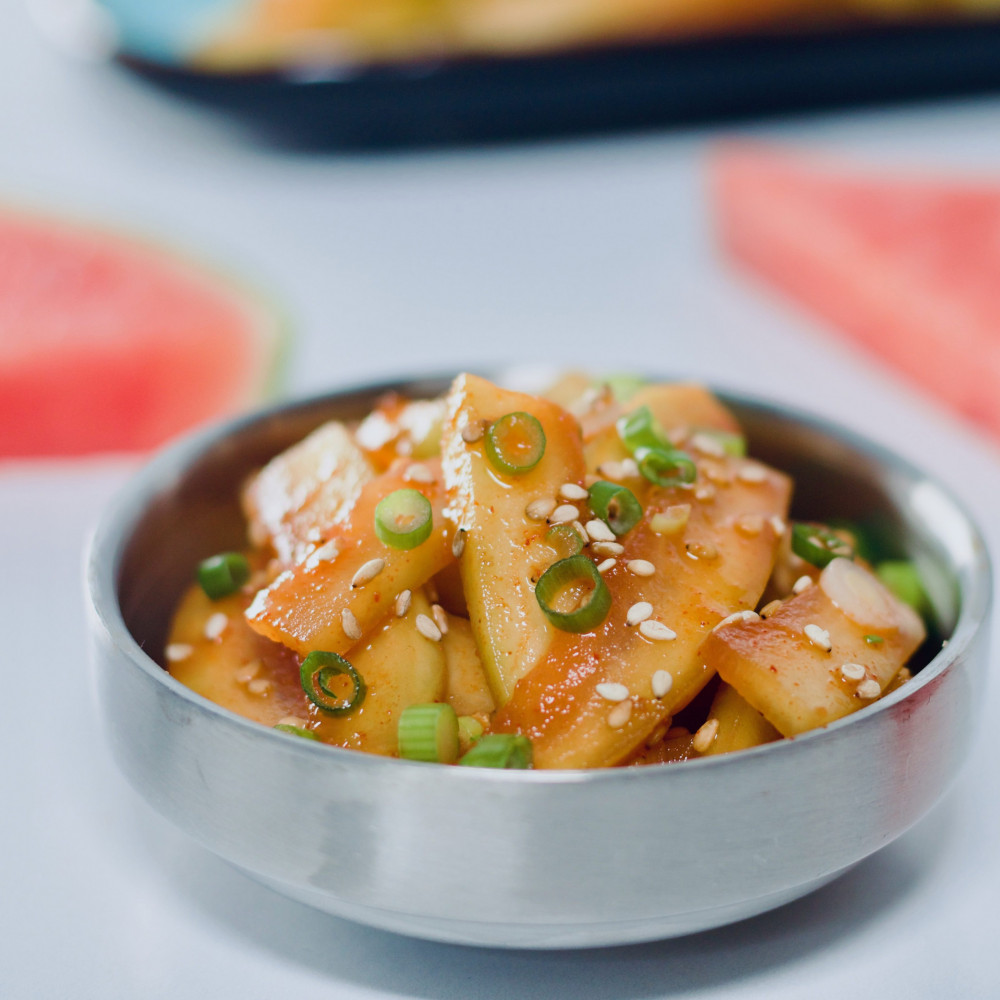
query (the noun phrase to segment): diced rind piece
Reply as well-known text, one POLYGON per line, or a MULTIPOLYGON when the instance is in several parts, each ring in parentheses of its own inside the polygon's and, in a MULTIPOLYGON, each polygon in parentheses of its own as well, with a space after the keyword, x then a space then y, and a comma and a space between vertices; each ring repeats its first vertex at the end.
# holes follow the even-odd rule
POLYGON ((827 724, 860 709, 874 699, 865 696, 865 681, 876 681, 879 693, 884 692, 898 671, 925 638, 924 626, 914 612, 884 587, 867 569, 849 560, 836 558, 823 570, 818 582, 791 598, 766 620, 733 622, 717 630, 707 640, 702 650, 703 660, 784 735, 792 736, 827 724), (855 680, 853 666, 864 669, 864 676, 855 680), (844 664, 850 665, 845 677, 844 664))
POLYGON ((246 614, 253 630, 304 655, 316 649, 344 654, 393 610, 395 599, 402 590, 416 591, 452 559, 452 528, 445 516, 445 495, 439 462, 430 459, 425 463, 433 476, 433 482, 413 482, 404 478, 409 461, 404 459, 382 475, 365 485, 347 520, 340 523, 331 534, 330 545, 342 548, 334 559, 320 558, 323 548, 279 576, 270 586, 260 591, 246 614), (432 504, 433 529, 428 539, 413 549, 395 549, 379 541, 374 530, 375 508, 381 499, 398 488, 418 489, 432 504), (351 584, 361 567, 378 558, 385 564, 376 577, 360 586, 351 584), (352 635, 354 621, 360 634, 352 635))
POLYGON ((534 499, 555 499, 561 484, 584 482, 583 454, 578 425, 573 417, 549 401, 500 388, 477 376, 463 374, 455 381, 448 396, 449 408, 442 441, 443 466, 453 520, 466 534, 460 561, 464 592, 473 631, 496 701, 503 705, 517 682, 548 652, 555 630, 538 606, 533 584, 551 561, 551 549, 544 544, 545 522, 528 518, 525 506, 534 499), (481 431, 485 425, 510 412, 528 412, 540 421, 546 437, 545 453, 534 469, 519 475, 506 475, 493 468, 485 454, 481 431))
POLYGON ((750 748, 780 739, 781 735, 772 725, 731 686, 723 682, 719 686, 709 711, 708 719, 717 721, 717 729, 715 737, 702 755, 717 755, 750 748))
POLYGON ((459 715, 489 715, 495 710, 495 702, 482 665, 470 623, 462 618, 452 617, 449 621, 449 630, 442 638, 446 667, 446 699, 459 715))
POLYGON ((275 457, 249 481, 242 498, 252 543, 258 547, 271 546, 282 564, 291 565, 298 562, 320 542, 329 537, 331 530, 349 514, 363 487, 374 475, 371 464, 357 445, 349 429, 341 422, 331 421, 318 428, 301 441, 275 457))
POLYGON ((494 716, 494 730, 522 732, 532 738, 536 768, 613 766, 629 757, 663 721, 689 703, 714 674, 698 654, 705 637, 720 620, 734 611, 753 609, 770 575, 778 539, 772 519, 786 516, 791 484, 785 475, 743 458, 728 457, 715 463, 719 482, 699 500, 699 489, 650 489, 640 495, 645 509, 643 521, 620 539, 625 550, 603 575, 612 597, 611 613, 596 631, 579 636, 561 633, 546 658, 518 683, 511 701, 494 716), (647 639, 639 626, 626 625, 627 610, 640 600, 653 604, 653 617, 677 634, 673 639, 647 639), (649 526, 658 511, 681 502, 692 505, 685 529, 670 535, 656 535, 649 526), (623 685, 629 691, 630 711, 605 698, 597 686, 607 682, 623 685), (653 675, 661 669, 670 675, 669 691, 659 699, 653 695, 653 675), (633 558, 653 563, 653 576, 637 575, 628 568, 633 558), (751 464, 765 470, 762 481, 745 482, 738 473, 751 464), (616 724, 625 711, 629 717, 616 724))

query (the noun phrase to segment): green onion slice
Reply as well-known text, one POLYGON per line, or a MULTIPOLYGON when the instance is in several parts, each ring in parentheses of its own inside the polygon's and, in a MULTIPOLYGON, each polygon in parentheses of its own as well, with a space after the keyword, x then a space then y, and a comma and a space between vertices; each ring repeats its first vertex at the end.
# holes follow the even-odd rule
POLYGON ((876 575, 898 598, 908 604, 922 616, 928 609, 928 599, 919 574, 913 563, 907 560, 888 560, 877 564, 876 575))
POLYGON ((624 535, 638 523, 642 516, 642 507, 632 491, 622 485, 606 481, 598 481, 591 486, 589 492, 589 506, 596 516, 606 522, 616 536, 624 535))
POLYGON ((576 529, 568 524, 558 524, 551 527, 545 535, 545 542, 558 553, 560 559, 567 558, 583 551, 584 541, 576 529))
POLYGON ((197 578, 202 588, 210 599, 217 600, 236 592, 247 582, 250 576, 250 566, 245 556, 236 552, 224 552, 207 558, 198 565, 197 578))
POLYGON ((430 501, 419 491, 411 488, 397 489, 382 499, 376 507, 375 516, 375 531, 377 536, 385 545, 398 549, 411 549, 423 543, 431 535, 433 524, 432 507, 430 501))
POLYGON ((868 634, 864 636, 865 642, 869 645, 881 645, 884 641, 883 637, 873 634, 868 634))
POLYGON ((491 464, 500 472, 513 475, 526 473, 540 462, 546 448, 546 437, 541 424, 532 414, 520 410, 502 416, 490 424, 485 434, 484 443, 486 454, 491 464))
POLYGON ((648 384, 648 380, 632 374, 620 373, 609 375, 596 384, 604 384, 608 386, 619 403, 624 403, 631 399, 637 392, 648 384))
POLYGON ((634 454, 641 476, 661 487, 673 487, 693 483, 697 476, 697 468, 692 458, 684 451, 672 449, 639 447, 634 454))
POLYGON ((791 538, 791 546, 794 553, 812 565, 822 569, 837 557, 853 558, 854 552, 851 546, 838 535, 821 525, 800 522, 792 525, 791 538))
POLYGON ((541 608, 551 623, 561 630, 576 633, 591 631, 603 622, 611 606, 611 596, 606 584, 592 561, 586 555, 578 554, 556 562, 543 573, 536 586, 535 595, 541 608), (564 602, 568 594, 571 598, 576 597, 583 602, 574 609, 567 611, 561 610, 556 604, 564 602))
POLYGON ((398 746, 400 756, 405 759, 437 763, 454 763, 459 757, 459 724, 457 715, 451 705, 440 703, 413 704, 403 710, 398 721, 398 746))
POLYGON ((289 724, 283 723, 277 723, 273 728, 279 731, 302 738, 311 740, 318 741, 318 736, 310 730, 289 724))
POLYGON ((321 711, 334 716, 346 715, 358 708, 365 698, 366 686, 362 677, 347 660, 335 653, 323 651, 314 651, 307 655, 300 666, 300 681, 305 694, 321 711), (347 698, 330 687, 330 683, 334 677, 342 675, 348 677, 354 687, 347 698))
POLYGON ((649 448, 670 449, 670 444, 665 433, 653 415, 648 406, 643 406, 617 420, 616 426, 620 439, 632 455, 640 448, 649 448))
POLYGON ((533 752, 530 740, 525 736, 518 734, 489 734, 482 737, 459 761, 459 765, 508 769, 528 769, 532 767, 533 752))
POLYGON ((478 719, 473 716, 464 715, 458 717, 458 725, 460 744, 470 746, 476 744, 482 737, 484 733, 484 728, 482 723, 478 719))

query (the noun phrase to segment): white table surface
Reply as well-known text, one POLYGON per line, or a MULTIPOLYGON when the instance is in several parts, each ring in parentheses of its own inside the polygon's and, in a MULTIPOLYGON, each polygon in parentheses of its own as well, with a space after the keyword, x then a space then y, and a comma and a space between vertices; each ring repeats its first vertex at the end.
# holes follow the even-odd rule
MULTIPOLYGON (((310 392, 387 374, 516 360, 672 370, 806 404, 936 467, 970 505, 998 553, 1000 468, 995 448, 789 306, 730 272, 713 254, 700 168, 715 132, 694 131, 472 151, 373 157, 299 154, 260 146, 230 125, 159 94, 111 67, 71 62, 42 43, 19 3, 0 2, 0 198, 87 215, 157 234, 252 276, 288 306, 297 328, 289 391, 310 392)), ((946 800, 900 840, 812 897, 743 924, 676 941, 583 953, 505 953, 415 942, 313 912, 260 887, 179 834, 146 807, 113 766, 95 716, 85 652, 80 556, 86 531, 132 466, 122 461, 0 465, 0 550, 4 579, 0 618, 4 695, 0 704, 0 998, 360 997, 624 999, 665 998, 1000 997, 1000 778, 992 739, 1000 713, 994 684, 972 758, 946 800)), ((765 123, 739 131, 824 148, 863 160, 1000 173, 1000 100, 982 100, 765 123)))

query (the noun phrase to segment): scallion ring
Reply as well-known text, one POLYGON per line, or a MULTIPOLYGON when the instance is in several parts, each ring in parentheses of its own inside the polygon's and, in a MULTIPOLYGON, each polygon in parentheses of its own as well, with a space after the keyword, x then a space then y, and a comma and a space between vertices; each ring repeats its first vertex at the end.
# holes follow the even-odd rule
POLYGON ((285 723, 279 723, 272 727, 276 730, 308 740, 318 741, 319 737, 312 731, 301 727, 285 723))
POLYGON ((546 532, 545 541, 558 555, 560 559, 569 557, 581 553, 584 546, 584 541, 577 530, 570 524, 558 524, 553 526, 546 532))
POLYGON ((400 713, 397 730, 399 754, 404 759, 438 763, 453 763, 459 757, 459 724, 457 714, 451 705, 443 703, 411 704, 400 713))
POLYGON ((247 582, 250 576, 250 569, 248 561, 245 556, 237 552, 224 552, 210 557, 201 562, 198 567, 197 576, 200 585, 210 599, 217 600, 236 592, 247 582))
POLYGON ((634 455, 639 448, 652 448, 669 449, 670 445, 666 435, 648 406, 642 406, 617 420, 616 426, 620 439, 630 453, 634 455))
POLYGON ((632 491, 619 484, 602 480, 593 484, 589 490, 589 505, 594 514, 606 523, 615 535, 620 536, 625 534, 638 523, 642 516, 642 507, 632 491))
POLYGON ((606 584, 592 561, 586 555, 578 554, 556 562, 543 573, 536 586, 535 595, 542 610, 553 625, 564 631, 576 633, 588 632, 599 626, 607 616, 611 603, 611 596, 606 584), (572 610, 564 611, 557 606, 561 597, 568 591, 581 589, 589 587, 589 593, 572 595, 584 602, 572 610))
POLYGON ((929 608, 929 601, 918 571, 913 563, 907 560, 888 560, 879 563, 876 568, 876 574, 880 581, 901 600, 908 604, 921 615, 926 615, 929 608))
POLYGON ((693 459, 684 451, 673 449, 641 447, 634 453, 641 476, 661 487, 673 487, 693 483, 697 476, 697 468, 693 459))
POLYGON ((424 542, 430 536, 433 526, 432 504, 419 490, 404 488, 393 491, 381 500, 375 509, 375 531, 377 536, 385 545, 398 549, 412 549, 424 542))
POLYGON ((532 745, 529 738, 519 734, 486 734, 458 761, 459 765, 507 769, 528 769, 532 767, 533 759, 532 745))
POLYGON ((531 414, 523 411, 515 411, 502 416, 491 423, 485 432, 484 445, 487 458, 497 471, 511 475, 519 475, 528 472, 542 460, 546 446, 546 436, 540 421, 531 414))
POLYGON ((792 525, 791 536, 791 547, 793 552, 812 565, 822 569, 837 557, 853 558, 854 552, 851 546, 835 533, 819 525, 800 522, 792 525))
POLYGON ((306 656, 300 667, 300 679, 303 690, 312 703, 325 713, 336 716, 346 715, 355 710, 362 704, 366 693, 366 686, 362 677, 347 660, 335 653, 324 651, 313 651, 306 656), (329 686, 332 678, 342 675, 348 677, 352 684, 353 689, 346 698, 329 686))

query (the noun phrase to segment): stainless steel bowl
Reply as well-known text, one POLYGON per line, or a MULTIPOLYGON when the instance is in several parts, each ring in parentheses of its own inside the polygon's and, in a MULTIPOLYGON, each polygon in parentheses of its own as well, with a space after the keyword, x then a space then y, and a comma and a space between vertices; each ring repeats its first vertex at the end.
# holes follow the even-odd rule
POLYGON ((903 833, 941 798, 967 753, 985 679, 991 582, 985 543, 959 503, 927 475, 873 443, 802 412, 746 397, 726 396, 748 431, 752 453, 794 474, 797 484, 796 515, 877 515, 899 547, 920 562, 945 643, 912 682, 882 701, 822 730, 739 754, 664 766, 597 771, 513 772, 443 767, 376 757, 289 738, 222 710, 173 680, 158 663, 172 609, 200 557, 243 540, 236 489, 249 471, 326 419, 361 416, 387 388, 420 395, 442 392, 446 379, 366 387, 289 405, 219 427, 173 446, 142 470, 108 510, 94 536, 88 569, 93 655, 100 707, 116 761, 133 786, 155 808, 210 850, 281 893, 326 911, 393 931, 436 940, 508 947, 589 947, 672 937, 724 924, 776 907, 819 887, 903 833))

